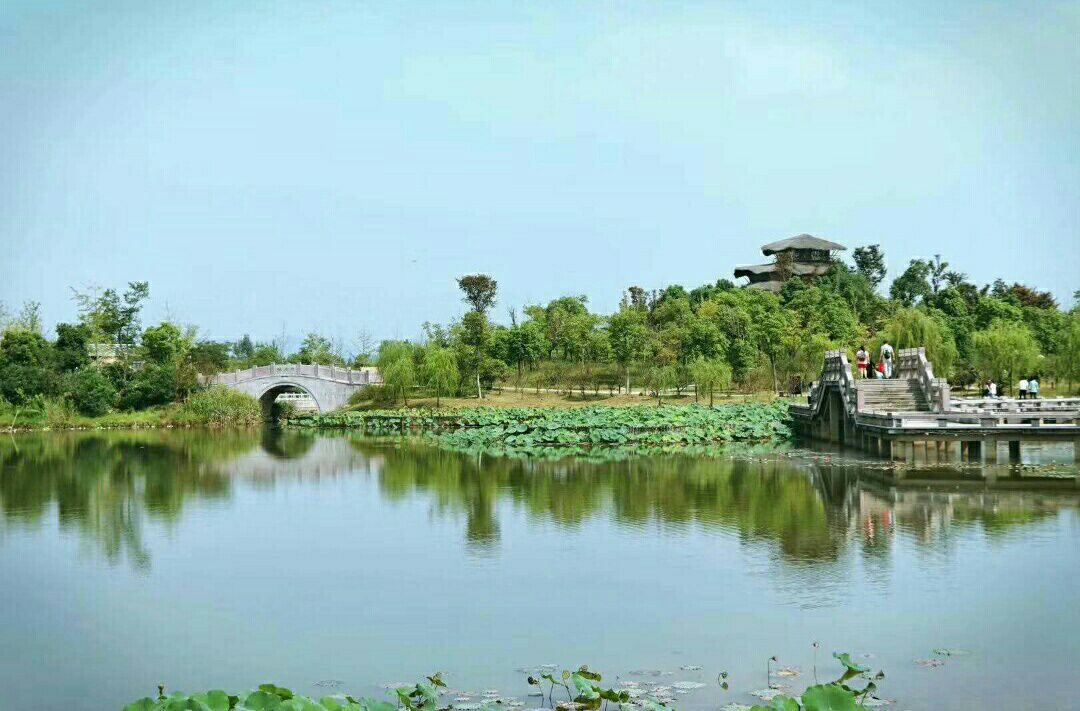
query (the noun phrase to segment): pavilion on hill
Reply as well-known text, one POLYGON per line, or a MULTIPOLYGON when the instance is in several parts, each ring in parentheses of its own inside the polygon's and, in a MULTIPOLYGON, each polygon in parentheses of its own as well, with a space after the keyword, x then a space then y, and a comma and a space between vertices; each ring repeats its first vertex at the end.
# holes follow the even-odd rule
POLYGON ((826 274, 833 261, 833 252, 847 249, 842 245, 806 234, 801 234, 794 237, 767 244, 761 248, 764 255, 775 257, 773 262, 765 264, 737 267, 734 271, 735 278, 746 277, 750 280, 747 287, 779 292, 787 279, 794 277, 809 279, 826 274))

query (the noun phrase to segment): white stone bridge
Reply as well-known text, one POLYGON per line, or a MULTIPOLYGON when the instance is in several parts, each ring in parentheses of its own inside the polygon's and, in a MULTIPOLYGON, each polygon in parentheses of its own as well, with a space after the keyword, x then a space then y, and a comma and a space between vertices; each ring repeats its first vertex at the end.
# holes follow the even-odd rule
POLYGON ((320 412, 326 412, 344 407, 354 393, 362 389, 382 382, 379 372, 373 368, 355 369, 324 365, 288 364, 274 364, 219 374, 206 380, 208 384, 225 386, 250 395, 260 400, 265 412, 269 411, 277 397, 283 393, 305 393, 311 397, 320 412))

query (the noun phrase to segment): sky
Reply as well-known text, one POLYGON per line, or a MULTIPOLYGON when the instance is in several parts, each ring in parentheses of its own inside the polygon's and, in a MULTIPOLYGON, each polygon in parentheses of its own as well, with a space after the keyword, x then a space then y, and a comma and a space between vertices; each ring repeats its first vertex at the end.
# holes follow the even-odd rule
POLYGON ((733 266, 763 261, 759 245, 805 232, 850 246, 880 243, 892 278, 913 258, 937 254, 980 284, 1000 277, 1050 290, 1067 305, 1080 282, 1080 2, 370 2, 66 2, 0 1, 0 300, 11 310, 25 300, 40 301, 47 327, 76 316, 70 289, 149 280, 152 294, 143 322, 167 317, 197 326, 209 338, 300 336, 314 329, 348 343, 362 331, 379 338, 416 338, 424 321, 445 322, 465 312, 454 278, 482 271, 499 280, 496 320, 507 322, 507 308, 583 293, 596 310, 613 311, 626 286, 696 285, 732 277, 733 266))

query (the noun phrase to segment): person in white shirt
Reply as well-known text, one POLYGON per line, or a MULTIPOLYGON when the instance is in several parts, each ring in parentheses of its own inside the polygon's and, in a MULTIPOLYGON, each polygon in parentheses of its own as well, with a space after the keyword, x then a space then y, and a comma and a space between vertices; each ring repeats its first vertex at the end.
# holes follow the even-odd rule
POLYGON ((991 398, 997 398, 997 384, 991 379, 988 384, 988 396, 991 398))
POLYGON ((1029 387, 1029 381, 1025 378, 1021 378, 1018 384, 1019 399, 1023 400, 1027 399, 1029 387))
POLYGON ((1033 376, 1029 382, 1029 399, 1038 399, 1040 388, 1039 382, 1036 377, 1033 376))
POLYGON ((894 353, 893 348, 887 340, 881 345, 880 352, 880 359, 884 364, 884 378, 892 378, 893 374, 893 357, 894 353))

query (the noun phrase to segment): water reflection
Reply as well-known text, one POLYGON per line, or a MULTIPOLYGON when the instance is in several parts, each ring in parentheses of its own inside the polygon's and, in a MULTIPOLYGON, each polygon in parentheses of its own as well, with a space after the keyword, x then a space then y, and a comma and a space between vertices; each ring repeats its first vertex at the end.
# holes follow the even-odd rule
POLYGON ((419 443, 388 442, 349 436, 322 436, 307 432, 268 430, 261 433, 188 431, 44 433, 0 440, 0 510, 4 528, 53 526, 76 531, 112 564, 126 559, 133 568, 147 570, 153 560, 141 534, 146 521, 174 522, 184 515, 185 506, 213 500, 228 502, 240 481, 262 489, 276 482, 341 477, 370 477, 386 502, 427 501, 436 515, 463 519, 463 538, 474 552, 498 552, 505 506, 524 511, 530 520, 573 530, 598 517, 644 533, 650 526, 673 535, 690 527, 736 537, 745 545, 767 545, 784 566, 817 566, 823 572, 848 551, 858 551, 870 576, 886 574, 893 540, 898 534, 939 552, 948 552, 950 541, 967 527, 977 526, 990 538, 1006 536, 1012 530, 1054 515, 1063 507, 1076 507, 1076 496, 1026 492, 967 492, 897 491, 860 476, 859 467, 826 465, 815 459, 749 451, 723 459, 671 456, 607 463, 529 461, 445 452, 419 443))

